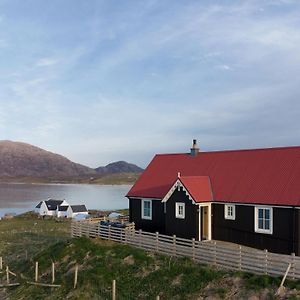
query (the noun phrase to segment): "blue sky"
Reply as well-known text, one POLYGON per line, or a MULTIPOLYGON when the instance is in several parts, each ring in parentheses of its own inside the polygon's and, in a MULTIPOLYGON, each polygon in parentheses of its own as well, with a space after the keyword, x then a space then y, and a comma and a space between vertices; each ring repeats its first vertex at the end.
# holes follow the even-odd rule
POLYGON ((0 0, 0 138, 26 142, 63 155, 74 161, 94 167, 118 160, 126 160, 145 167, 155 153, 187 152, 193 139, 197 137, 201 150, 214 150, 299 145, 300 123, 300 1, 284 0, 219 1, 109 0, 53 0, 49 1, 29 0, 0 0))

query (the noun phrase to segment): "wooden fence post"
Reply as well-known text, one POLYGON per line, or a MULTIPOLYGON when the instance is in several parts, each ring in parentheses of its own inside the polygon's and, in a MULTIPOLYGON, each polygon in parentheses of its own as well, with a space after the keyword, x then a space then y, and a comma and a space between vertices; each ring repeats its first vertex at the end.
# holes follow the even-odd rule
POLYGON ((159 250, 159 234, 160 233, 156 232, 156 238, 155 236, 156 240, 155 239, 156 242, 156 252, 160 251, 159 250))
POLYGON ((173 256, 176 256, 176 235, 173 235, 173 256))
POLYGON ((90 237, 90 232, 91 228, 90 223, 91 222, 87 223, 87 230, 85 235, 88 237, 90 237))
POLYGON ((35 282, 39 281, 38 280, 38 262, 36 262, 35 265, 35 282))
POLYGON ((160 300, 160 296, 158 294, 156 297, 156 300, 160 300))
POLYGON ((266 248, 264 251, 265 253, 265 257, 264 255, 265 259, 265 271, 264 272, 266 276, 268 273, 268 251, 266 248))
POLYGON ((55 281, 55 264, 52 260, 52 285, 55 281))
POLYGON ((10 284, 9 273, 9 268, 10 267, 6 266, 6 272, 7 284, 9 285, 10 284))
POLYGON ((139 246, 141 249, 142 245, 142 231, 140 228, 139 233, 139 246))
POLYGON ((98 236, 101 237, 102 237, 101 232, 101 230, 102 226, 100 222, 99 221, 98 230, 98 236))
POLYGON ((241 272, 242 268, 242 247, 243 246, 239 245, 239 269, 241 272))
POLYGON ((108 238, 110 241, 111 237, 111 225, 108 225, 108 238))
POLYGON ((127 240, 128 230, 127 231, 125 227, 124 230, 124 244, 127 244, 127 240))
POLYGON ((116 300, 116 280, 113 280, 112 283, 112 300, 116 300))
POLYGON ((4 269, 3 268, 3 260, 1 256, 0 258, 0 270, 4 269))
POLYGON ((217 263, 217 254, 216 241, 213 242, 214 248, 213 255, 214 255, 213 259, 213 263, 216 267, 217 263))
POLYGON ((77 232, 76 237, 80 237, 81 235, 81 230, 82 226, 81 222, 74 222, 74 223, 76 227, 77 232))
POLYGON ((192 238, 192 260, 195 260, 195 238, 192 238))
POLYGON ((28 252, 26 248, 25 253, 25 260, 28 260, 28 252))
POLYGON ((291 253, 291 274, 293 281, 295 278, 295 253, 291 253))
POLYGON ((78 264, 76 264, 75 268, 74 283, 74 289, 75 289, 77 285, 78 275, 78 264))

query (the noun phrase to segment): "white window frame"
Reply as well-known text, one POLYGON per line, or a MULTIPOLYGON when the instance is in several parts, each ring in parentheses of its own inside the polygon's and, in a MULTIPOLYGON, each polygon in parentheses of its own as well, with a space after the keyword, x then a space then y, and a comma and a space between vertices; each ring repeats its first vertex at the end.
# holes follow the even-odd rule
POLYGON ((224 207, 224 218, 230 220, 235 220, 236 215, 235 210, 235 205, 231 204, 225 204, 224 207), (232 213, 233 214, 229 214, 229 210, 231 207, 232 213))
POLYGON ((176 218, 183 219, 185 219, 185 203, 181 202, 176 202, 175 210, 175 214, 176 218), (183 209, 183 211, 181 215, 179 212, 179 207, 182 207, 183 209))
POLYGON ((148 220, 152 220, 152 200, 150 199, 142 199, 141 212, 142 219, 148 220), (144 215, 144 210, 145 202, 149 202, 150 204, 150 216, 148 216, 144 215))
POLYGON ((272 234, 273 232, 273 207, 265 206, 255 206, 255 215, 254 213, 255 221, 255 232, 267 234, 272 234), (259 212, 258 214, 259 209, 269 210, 270 219, 269 222, 269 229, 265 229, 259 228, 258 220, 259 212))

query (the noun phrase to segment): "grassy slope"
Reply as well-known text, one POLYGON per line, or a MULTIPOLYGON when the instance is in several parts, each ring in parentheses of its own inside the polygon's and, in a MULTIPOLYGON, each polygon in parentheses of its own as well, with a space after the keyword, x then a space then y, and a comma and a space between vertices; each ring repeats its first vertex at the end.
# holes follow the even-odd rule
POLYGON ((44 178, 22 177, 14 178, 4 177, 0 178, 0 182, 7 183, 26 183, 28 184, 33 183, 37 184, 58 183, 63 183, 67 184, 70 183, 74 184, 77 183, 90 184, 109 185, 132 184, 136 181, 141 174, 139 173, 118 173, 116 174, 112 174, 100 176, 101 175, 94 175, 93 179, 89 176, 84 177, 80 178, 44 178))
MULTIPOLYGON (((196 299, 200 297, 214 296, 218 298, 237 299, 246 299, 250 296, 256 295, 261 299, 273 299, 274 292, 280 283, 280 279, 241 273, 230 273, 199 265, 186 258, 174 258, 157 255, 124 245, 117 244, 96 239, 92 240, 84 238, 72 239, 68 238, 69 222, 56 222, 52 220, 39 220, 28 216, 0 222, 0 253, 13 271, 19 274, 18 281, 24 283, 18 288, 11 288, 9 294, 11 299, 109 299, 112 279, 117 279, 118 299, 154 299, 159 293, 162 299, 196 299), (40 268, 40 281, 49 283, 51 279, 51 260, 55 261, 57 282, 62 284, 62 288, 44 288, 27 285, 25 281, 33 281, 34 275, 34 263, 38 259, 40 268), (73 290, 74 267, 77 262, 79 266, 78 288, 73 290), (26 260, 24 253, 26 248, 29 252, 29 256, 26 260)), ((288 282, 290 288, 300 288, 299 282, 288 282)), ((296 291, 289 294, 290 299, 300 294, 296 291)))

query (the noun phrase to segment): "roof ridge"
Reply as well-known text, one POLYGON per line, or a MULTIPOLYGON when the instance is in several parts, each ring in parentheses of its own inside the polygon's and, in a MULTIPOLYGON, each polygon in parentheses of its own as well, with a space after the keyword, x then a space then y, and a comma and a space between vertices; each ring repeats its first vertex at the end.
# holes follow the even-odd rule
POLYGON ((187 178, 196 177, 194 178, 203 177, 210 177, 207 175, 182 175, 177 179, 184 178, 189 177, 187 178))
MULTIPOLYGON (((268 151, 272 150, 272 151, 288 149, 293 149, 300 148, 300 146, 279 146, 277 147, 258 148, 240 149, 232 149, 220 150, 204 151, 200 151, 198 155, 205 154, 216 153, 233 152, 260 151, 268 151)), ((178 155, 188 155, 191 153, 187 152, 185 152, 180 153, 159 153, 155 155, 157 156, 178 155)))

